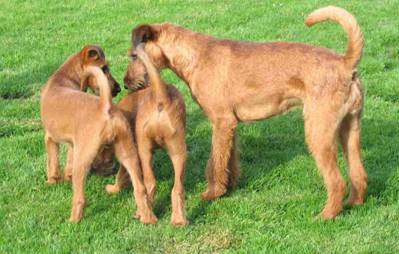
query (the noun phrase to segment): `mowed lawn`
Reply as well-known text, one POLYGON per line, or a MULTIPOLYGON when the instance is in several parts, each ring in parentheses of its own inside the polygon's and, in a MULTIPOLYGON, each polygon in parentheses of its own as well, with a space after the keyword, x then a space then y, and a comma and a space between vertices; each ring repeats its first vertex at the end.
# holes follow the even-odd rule
MULTIPOLYGON (((399 0, 361 1, 256 1, 75 1, 14 1, 0 0, 0 253, 247 253, 399 253, 399 32, 399 0), (40 90, 47 79, 69 56, 89 43, 102 45, 111 64, 111 72, 121 83, 128 61, 127 56, 132 28, 138 24, 169 21, 189 28, 223 38, 254 41, 297 41, 323 46, 342 52, 346 50, 347 38, 341 27, 333 23, 323 23, 307 29, 303 20, 311 11, 330 4, 344 7, 355 15, 365 36, 365 48, 359 71, 365 87, 365 107, 363 120, 362 147, 364 163, 369 175, 368 198, 363 206, 352 208, 348 207, 333 221, 322 221, 314 219, 322 208, 326 199, 326 193, 322 179, 305 144, 301 109, 265 121, 240 126, 238 131, 242 174, 237 188, 227 196, 212 202, 202 202, 198 195, 207 188, 204 172, 211 146, 211 127, 206 117, 191 97, 187 86, 170 71, 163 71, 164 78, 177 86, 184 96, 187 107, 188 123, 187 140, 189 153, 186 174, 187 213, 191 224, 183 229, 170 226, 170 193, 173 183, 173 171, 169 159, 163 151, 157 152, 154 163, 158 183, 155 212, 159 219, 155 226, 145 226, 132 218, 135 208, 131 188, 116 195, 108 195, 104 190, 105 185, 114 181, 114 176, 102 177, 92 174, 87 178, 86 193, 88 204, 83 221, 77 225, 68 223, 71 205, 71 186, 65 183, 53 186, 46 186, 45 163, 46 159, 39 110, 40 90)), ((348 181, 347 166, 340 151, 339 161, 344 177, 348 181)), ((123 91, 113 102, 119 101, 127 92, 123 91)), ((66 159, 64 148, 61 158, 66 159)))

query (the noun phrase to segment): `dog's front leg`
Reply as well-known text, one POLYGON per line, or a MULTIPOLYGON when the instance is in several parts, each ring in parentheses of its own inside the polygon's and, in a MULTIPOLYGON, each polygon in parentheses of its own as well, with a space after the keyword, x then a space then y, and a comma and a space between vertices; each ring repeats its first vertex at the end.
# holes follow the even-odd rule
MULTIPOLYGON (((237 120, 234 118, 221 118, 213 122, 212 147, 211 158, 209 159, 206 171, 206 174, 208 182, 208 186, 207 191, 201 194, 201 198, 204 200, 213 200, 225 194, 229 185, 231 178, 231 173, 228 167, 230 159, 235 160, 232 156, 234 144, 235 131, 237 126, 237 120)), ((237 171, 233 173, 237 176, 237 171)), ((238 168, 234 169, 238 171, 238 168)))

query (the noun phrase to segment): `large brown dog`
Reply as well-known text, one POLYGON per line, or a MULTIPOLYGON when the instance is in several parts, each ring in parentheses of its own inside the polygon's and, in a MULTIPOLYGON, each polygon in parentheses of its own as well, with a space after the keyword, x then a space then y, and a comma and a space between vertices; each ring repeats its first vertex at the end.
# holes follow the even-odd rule
MULTIPOLYGON (((143 49, 139 48, 136 54, 131 55, 131 61, 124 79, 126 88, 134 90, 139 86, 145 87, 145 89, 130 93, 119 102, 117 106, 124 114, 131 125, 132 131, 135 135, 137 142, 138 151, 144 175, 144 183, 152 205, 154 201, 156 182, 151 163, 153 150, 158 147, 164 147, 167 151, 172 161, 175 173, 175 181, 171 196, 172 206, 172 212, 171 223, 174 225, 185 225, 188 223, 186 218, 184 204, 184 175, 186 160, 186 154, 185 131, 186 117, 184 101, 177 89, 173 86, 164 84, 160 77, 158 72, 146 55, 143 49)), ((115 185, 107 185, 106 190, 111 193, 118 192, 129 184, 130 180, 126 172, 125 168, 121 166, 117 175, 115 185)), ((95 167, 100 172, 110 167, 109 162, 113 157, 109 149, 105 149, 96 159, 95 167)))
POLYGON ((48 155, 47 162, 47 171, 48 183, 52 184, 62 180, 58 159, 59 143, 67 143, 69 147, 67 164, 64 172, 66 180, 71 180, 72 175, 73 194, 72 207, 70 222, 78 222, 82 219, 85 204, 84 189, 85 178, 96 155, 103 144, 113 142, 117 157, 127 169, 134 186, 134 194, 137 204, 137 212, 142 223, 156 223, 156 218, 152 212, 141 177, 141 171, 136 149, 128 122, 120 111, 112 105, 111 86, 113 86, 114 94, 118 93, 119 87, 111 75, 102 49, 96 46, 86 46, 79 52, 69 58, 49 79, 42 91, 41 98, 41 116, 45 131, 45 141, 48 155), (79 91, 81 86, 90 86, 94 91, 99 91, 100 97, 89 95, 79 91))
POLYGON ((238 175, 238 168, 235 152, 235 130, 239 122, 249 122, 267 118, 283 113, 296 106, 304 105, 304 112, 306 141, 325 181, 328 194, 328 198, 320 217, 327 219, 334 218, 342 210, 345 185, 337 164, 337 152, 336 141, 339 136, 349 164, 349 173, 352 187, 349 201, 351 205, 363 203, 367 184, 367 175, 362 164, 360 152, 360 123, 363 100, 363 95, 361 83, 357 76, 356 67, 361 57, 363 45, 363 37, 355 18, 343 9, 331 6, 320 9, 310 14, 306 21, 307 26, 326 20, 337 21, 347 32, 349 39, 347 53, 342 56, 327 49, 299 43, 276 42, 272 43, 255 43, 226 40, 221 40, 168 23, 137 26, 133 31, 133 44, 146 43, 146 51, 151 57, 159 69, 169 68, 187 83, 194 98, 206 113, 212 123, 213 130, 211 158, 208 162, 206 173, 208 180, 208 190, 201 195, 203 199, 210 200, 225 194, 228 188, 234 184, 238 175))

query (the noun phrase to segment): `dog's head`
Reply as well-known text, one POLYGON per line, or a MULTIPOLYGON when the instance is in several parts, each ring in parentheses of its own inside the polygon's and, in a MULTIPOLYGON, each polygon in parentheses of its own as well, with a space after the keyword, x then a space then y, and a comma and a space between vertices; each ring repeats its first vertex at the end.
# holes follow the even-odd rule
MULTIPOLYGON (((110 71, 109 63, 106 60, 105 55, 103 51, 100 47, 92 45, 88 45, 83 48, 80 53, 81 61, 83 70, 88 66, 96 66, 102 69, 108 80, 112 92, 112 96, 115 96, 121 91, 120 86, 117 82, 113 77, 110 71)), ((85 81, 81 83, 80 89, 85 92, 89 86, 94 92, 98 93, 99 88, 94 77, 88 77, 85 81)))
POLYGON ((128 54, 130 60, 126 74, 124 80, 125 88, 135 91, 148 86, 148 77, 146 69, 144 65, 141 61, 137 56, 136 51, 136 47, 141 43, 145 44, 144 50, 159 71, 167 66, 167 60, 163 53, 161 49, 157 44, 158 39, 160 34, 160 27, 157 25, 141 25, 132 30, 132 47, 129 49, 128 54))
POLYGON ((114 150, 112 145, 105 145, 100 151, 93 162, 91 167, 97 174, 106 176, 111 174, 114 173, 118 165, 118 164, 114 158, 114 150))

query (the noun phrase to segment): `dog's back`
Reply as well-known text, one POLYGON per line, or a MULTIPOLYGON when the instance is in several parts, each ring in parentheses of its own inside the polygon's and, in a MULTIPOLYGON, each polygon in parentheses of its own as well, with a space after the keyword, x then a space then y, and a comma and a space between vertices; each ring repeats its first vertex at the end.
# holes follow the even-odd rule
POLYGON ((169 99, 168 104, 164 106, 163 110, 160 113, 158 106, 153 103, 153 97, 154 95, 151 86, 142 90, 132 93, 124 97, 117 105, 117 106, 124 114, 127 118, 133 130, 139 135, 137 132, 144 134, 161 146, 164 144, 165 139, 172 137, 178 132, 184 135, 186 122, 186 117, 185 106, 183 98, 177 89, 171 85, 166 86, 167 95, 169 99))

